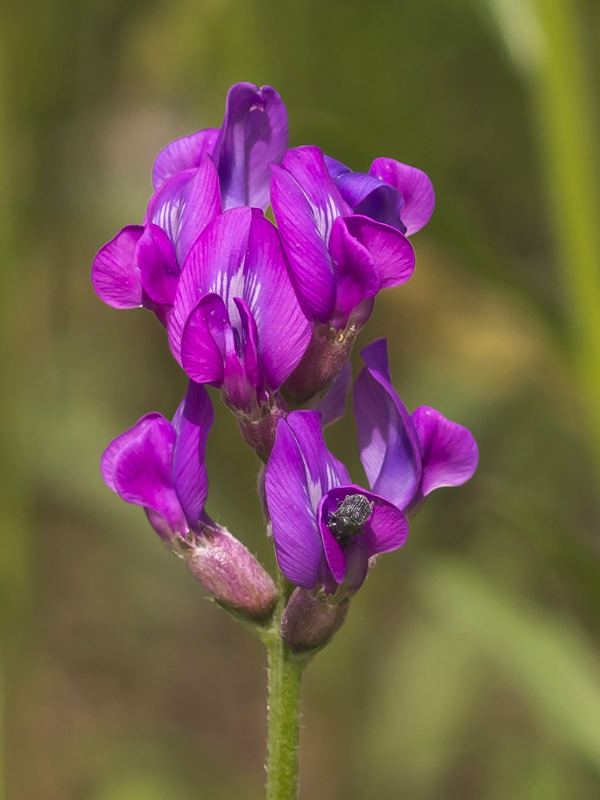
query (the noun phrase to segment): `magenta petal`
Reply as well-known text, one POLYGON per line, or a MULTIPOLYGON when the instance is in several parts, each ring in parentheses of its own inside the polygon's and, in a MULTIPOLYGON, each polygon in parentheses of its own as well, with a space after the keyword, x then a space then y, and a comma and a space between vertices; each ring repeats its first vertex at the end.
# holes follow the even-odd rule
POLYGON ((377 177, 396 188, 402 196, 404 203, 401 213, 401 218, 406 228, 407 235, 413 234, 426 225, 433 213, 435 202, 435 197, 432 183, 426 174, 418 169, 389 158, 377 158, 373 162, 368 173, 377 177))
POLYGON ((157 156, 154 163, 152 175, 153 188, 156 190, 170 177, 178 172, 198 167, 202 162, 206 154, 211 155, 219 134, 219 129, 205 129, 188 136, 179 138, 166 146, 157 156))
POLYGON ((256 389, 262 382, 258 354, 258 335, 257 326, 253 316, 246 302, 239 298, 234 298, 234 302, 238 310, 240 318, 242 337, 242 345, 244 369, 247 377, 252 386, 256 389))
POLYGON ((421 463, 419 442, 411 417, 388 379, 389 373, 387 354, 387 340, 380 339, 367 346, 361 353, 366 365, 356 380, 354 387, 354 412, 357 423, 360 456, 372 490, 389 500, 403 510, 417 494, 421 478, 421 463))
POLYGON ((329 452, 324 440, 319 411, 293 411, 286 418, 286 422, 292 431, 304 458, 311 485, 310 493, 313 500, 313 508, 316 510, 322 496, 331 489, 342 484, 350 483, 350 476, 345 466, 329 452))
POLYGON ((478 447, 472 434, 468 429, 447 419, 438 411, 427 406, 422 406, 413 411, 412 418, 421 444, 423 471, 421 486, 421 492, 424 497, 435 489, 444 486, 459 486, 471 478, 478 464, 478 447))
POLYGON ((349 394, 352 382, 352 367, 350 361, 347 361, 341 371, 339 372, 332 385, 325 395, 319 402, 315 409, 321 413, 321 423, 323 428, 332 424, 344 416, 346 410, 348 394, 349 394))
POLYGON ((328 513, 326 510, 329 504, 325 496, 322 500, 317 513, 317 517, 319 522, 319 528, 322 539, 324 552, 327 563, 333 577, 337 584, 341 584, 346 576, 347 569, 347 565, 344 551, 327 526, 327 521, 328 513))
POLYGON ((398 507, 384 498, 364 491, 368 499, 374 503, 372 516, 364 526, 365 531, 370 541, 370 556, 380 553, 389 552, 397 549, 403 545, 408 537, 409 527, 406 517, 398 507))
POLYGON ((130 429, 122 434, 110 444, 103 455, 101 462, 101 470, 108 486, 118 493, 124 500, 153 510, 164 518, 173 532, 183 533, 187 532, 187 524, 173 482, 171 470, 176 436, 173 426, 159 414, 149 414, 142 418, 130 429))
POLYGON ((345 218, 345 223, 350 234, 367 249, 372 259, 380 279, 382 289, 395 287, 408 281, 413 273, 415 265, 415 256, 413 248, 406 236, 396 229, 361 215, 356 215, 345 218))
POLYGON ((256 324, 258 355, 269 388, 274 391, 279 389, 296 367, 304 354, 311 338, 311 326, 298 301, 283 255, 277 230, 259 211, 252 215, 252 222, 244 268, 243 298, 256 324))
POLYGON ((275 443, 266 468, 265 485, 268 508, 271 517, 275 547, 279 566, 286 578, 296 585, 308 589, 314 589, 320 576, 323 553, 323 548, 317 525, 316 510, 310 493, 305 463, 296 438, 286 420, 282 419, 278 424, 275 443))
POLYGON ((326 243, 320 233, 311 204, 304 193, 291 175, 281 168, 273 166, 272 170, 271 197, 273 211, 281 238, 299 293, 312 316, 323 322, 327 322, 333 309, 335 297, 335 283, 332 266, 326 243))
POLYGON ((92 265, 91 278, 94 289, 99 297, 106 303, 116 308, 129 308, 140 307, 143 302, 143 291, 139 273, 135 265, 135 252, 137 244, 144 231, 144 226, 131 225, 125 227, 109 242, 101 248, 95 257, 92 265))
POLYGON ((336 298, 333 319, 335 325, 343 328, 350 314, 362 300, 376 295, 380 288, 380 278, 372 257, 368 250, 351 231, 347 223, 353 221, 353 217, 344 218, 338 217, 334 222, 331 234, 329 248, 333 260, 336 279, 336 298))
POLYGON ((181 363, 181 337, 189 316, 201 297, 210 293, 215 293, 223 299, 229 312, 233 303, 233 296, 243 296, 243 265, 248 244, 248 238, 253 212, 248 208, 240 207, 221 214, 210 223, 195 243, 183 267, 179 281, 173 308, 169 321, 169 339, 171 350, 176 359, 181 363))
POLYGON ((352 173, 352 170, 341 162, 325 154, 324 155, 324 160, 328 173, 335 182, 340 176, 352 173))
POLYGON ((205 387, 190 381, 186 395, 173 422, 177 435, 173 458, 172 474, 175 488, 190 527, 196 528, 201 516, 208 493, 208 478, 205 463, 205 455, 207 439, 214 420, 214 412, 212 402, 205 387))
POLYGON ((281 166, 296 182, 310 204, 319 235, 327 246, 334 220, 339 216, 352 215, 352 208, 346 203, 331 177, 327 169, 322 151, 316 146, 307 145, 290 149, 286 153, 281 166))
POLYGON ((203 296, 189 316, 184 329, 181 344, 181 363, 188 376, 197 383, 210 383, 220 386, 224 379, 225 343, 225 327, 230 328, 229 318, 222 300, 218 295, 211 294, 203 296))
POLYGON ((344 198, 353 209, 356 214, 364 215, 379 222, 405 231, 405 227, 401 221, 401 212, 403 205, 403 199, 399 192, 392 186, 373 175, 362 173, 351 172, 339 177, 336 181, 336 185, 340 190, 344 198))
POLYGON ((230 88, 227 96, 225 117, 214 151, 215 160, 217 164, 224 210, 238 206, 251 206, 265 210, 269 204, 270 163, 280 164, 288 144, 288 121, 286 109, 278 93, 270 86, 258 87, 250 83, 237 83, 230 88))
POLYGON ((138 266, 142 285, 149 298, 156 303, 169 306, 173 304, 179 273, 179 269, 174 248, 167 234, 158 226, 152 223, 148 223, 141 238, 139 239, 136 251, 136 262, 138 266))

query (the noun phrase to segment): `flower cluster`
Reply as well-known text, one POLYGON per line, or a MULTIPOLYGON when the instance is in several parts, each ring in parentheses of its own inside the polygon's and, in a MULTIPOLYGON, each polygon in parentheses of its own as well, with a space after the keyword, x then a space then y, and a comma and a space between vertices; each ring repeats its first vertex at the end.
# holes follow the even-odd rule
POLYGON ((354 485, 345 467, 326 449, 322 430, 344 413, 352 379, 349 358, 356 336, 369 320, 379 291, 406 283, 413 273, 416 258, 408 237, 426 225, 435 206, 432 184, 423 171, 387 158, 376 158, 367 173, 354 172, 313 145, 288 148, 287 109, 274 88, 239 82, 229 90, 222 127, 198 132, 170 143, 156 158, 152 174, 153 190, 142 225, 127 225, 97 253, 92 266, 92 283, 99 297, 114 308, 149 308, 166 329, 171 352, 190 379, 187 393, 172 422, 155 413, 146 415, 109 445, 101 461, 105 483, 125 500, 143 506, 152 526, 169 547, 185 559, 196 576, 223 605, 254 621, 268 620, 278 595, 272 579, 244 546, 203 511, 209 488, 204 459, 214 411, 205 385, 216 388, 237 418, 243 438, 264 462, 261 491, 281 573, 296 587, 282 621, 283 636, 298 649, 320 645, 341 622, 332 609, 341 606, 363 583, 376 555, 400 548, 408 536, 408 520, 434 488, 464 484, 475 471, 478 453, 471 433, 425 405, 409 414, 391 384, 385 339, 363 349, 364 368, 355 381, 353 394, 360 452, 370 489, 354 485), (264 214, 270 207, 275 224, 264 214))

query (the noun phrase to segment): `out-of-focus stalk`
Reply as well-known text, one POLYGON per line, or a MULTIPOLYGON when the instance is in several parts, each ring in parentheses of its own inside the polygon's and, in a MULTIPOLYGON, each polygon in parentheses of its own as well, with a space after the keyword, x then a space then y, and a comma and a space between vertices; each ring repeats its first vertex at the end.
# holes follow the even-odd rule
POLYGON ((586 67, 585 47, 577 2, 573 0, 488 0, 513 56, 528 78, 535 105, 539 141, 543 149, 547 186, 552 202, 553 222, 566 294, 566 310, 571 328, 574 359, 593 431, 595 460, 600 474, 600 202, 598 180, 598 166, 594 145, 596 138, 592 94, 586 67))

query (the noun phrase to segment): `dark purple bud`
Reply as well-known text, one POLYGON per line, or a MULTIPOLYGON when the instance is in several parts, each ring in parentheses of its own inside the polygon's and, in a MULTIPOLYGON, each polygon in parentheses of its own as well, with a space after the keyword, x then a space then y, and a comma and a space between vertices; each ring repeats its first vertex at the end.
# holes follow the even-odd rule
POLYGON ((324 592, 296 588, 292 594, 281 620, 281 636, 290 649, 296 654, 307 653, 323 647, 329 642, 341 627, 345 620, 349 606, 349 601, 347 597, 338 604, 329 602, 324 592))
POLYGON ((193 537, 193 543, 186 541, 179 541, 179 551, 196 579, 209 591, 220 604, 255 622, 265 622, 272 614, 276 601, 277 591, 273 580, 249 550, 225 528, 207 518, 200 523, 198 534, 193 537))
POLYGON ((347 363, 349 357, 358 332, 357 328, 351 323, 345 330, 338 330, 328 324, 316 323, 313 332, 310 343, 299 364, 284 385, 284 392, 298 403, 305 403, 329 386, 347 363))
POLYGON ((261 460, 266 463, 274 445, 278 421, 286 416, 290 410, 279 392, 277 393, 271 403, 261 405, 255 415, 251 416, 238 412, 237 417, 240 431, 244 440, 257 454, 261 460))

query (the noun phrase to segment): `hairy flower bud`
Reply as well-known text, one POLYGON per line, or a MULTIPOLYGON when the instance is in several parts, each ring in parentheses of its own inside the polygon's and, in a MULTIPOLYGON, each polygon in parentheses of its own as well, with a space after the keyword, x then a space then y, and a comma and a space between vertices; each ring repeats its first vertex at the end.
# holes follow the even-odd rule
POLYGON ((180 542, 179 551, 196 579, 221 603, 228 608, 255 622, 265 622, 271 615, 275 605, 277 590, 271 578, 255 557, 248 551, 246 547, 225 528, 211 521, 211 525, 201 524, 199 534, 195 536, 193 542, 180 542))
POLYGON ((298 403, 305 403, 331 384, 347 362, 358 332, 357 328, 352 323, 344 330, 339 330, 327 324, 316 323, 314 329, 313 334, 309 345, 299 364, 285 383, 284 390, 287 395, 298 403))
POLYGON ((281 634, 283 639, 293 652, 297 654, 306 653, 325 646, 340 628, 345 620, 349 606, 348 597, 337 604, 329 602, 324 592, 318 592, 297 588, 292 594, 281 620, 281 634))
POLYGON ((262 404, 253 416, 241 412, 237 412, 238 425, 243 439, 256 453, 262 461, 266 463, 274 444, 278 421, 290 411, 279 391, 269 404, 262 404))

